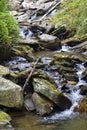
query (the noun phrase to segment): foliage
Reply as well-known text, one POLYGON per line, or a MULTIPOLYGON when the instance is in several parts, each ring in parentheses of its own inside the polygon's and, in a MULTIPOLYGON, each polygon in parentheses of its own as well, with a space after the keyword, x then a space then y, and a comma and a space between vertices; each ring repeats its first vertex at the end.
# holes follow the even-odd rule
POLYGON ((9 42, 10 43, 14 42, 12 43, 16 42, 17 38, 18 38, 19 30, 18 26, 15 20, 10 14, 6 12, 7 13, 3 12, 5 13, 1 12, 0 13, 0 25, 1 25, 3 29, 0 31, 2 31, 0 35, 0 43, 2 38, 5 38, 5 39, 3 39, 4 43, 6 41, 6 43, 9 43, 7 41, 10 41, 9 42), (5 34, 6 35, 7 34, 7 36, 6 36, 3 35, 5 34), (6 39, 6 38, 7 37, 8 37, 7 40, 6 39), (5 33, 3 32, 7 32, 5 33))
POLYGON ((58 12, 54 18, 53 17, 52 22, 57 24, 57 26, 64 25, 71 29, 74 29, 72 28, 76 29, 76 32, 75 37, 79 38, 86 37, 87 39, 87 0, 66 0, 65 3, 64 1, 60 10, 58 10, 58 12))
POLYGON ((0 0, 0 12, 3 12, 7 10, 7 3, 10 1, 8 0, 0 0))
POLYGON ((6 43, 10 44, 11 43, 15 43, 19 35, 19 29, 16 21, 13 17, 13 16, 10 15, 7 9, 7 4, 9 0, 1 0, 0 3, 0 44, 5 44, 6 43))

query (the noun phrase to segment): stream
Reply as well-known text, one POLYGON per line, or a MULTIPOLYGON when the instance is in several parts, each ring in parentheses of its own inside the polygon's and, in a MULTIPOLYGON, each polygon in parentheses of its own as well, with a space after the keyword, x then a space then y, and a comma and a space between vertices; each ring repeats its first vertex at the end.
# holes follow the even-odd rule
MULTIPOLYGON (((85 70, 84 63, 76 63, 74 68, 78 77, 78 82, 75 84, 70 86, 69 92, 69 94, 67 90, 65 91, 62 90, 61 82, 62 78, 62 77, 59 77, 59 74, 57 70, 56 72, 56 69, 50 66, 49 66, 52 60, 53 55, 58 53, 65 52, 71 52, 70 48, 71 47, 62 45, 62 47, 60 50, 52 51, 43 51, 35 52, 34 55, 36 58, 40 56, 41 58, 41 62, 42 62, 44 66, 43 70, 49 75, 49 77, 53 79, 56 84, 58 89, 59 89, 68 96, 72 103, 72 105, 70 109, 69 110, 65 110, 61 112, 57 112, 57 111, 50 114, 50 116, 42 116, 38 115, 34 112, 27 112, 26 110, 22 111, 18 111, 10 112, 12 119, 12 124, 14 128, 15 129, 2 129, 5 130, 75 130, 73 129, 80 130, 87 130, 87 114, 79 114, 79 113, 74 111, 75 107, 78 106, 79 101, 81 100, 83 96, 80 93, 79 85, 86 85, 87 87, 87 82, 81 79, 82 75, 82 74, 84 71, 85 70), (61 80, 59 79, 61 78, 61 80)), ((20 56, 15 56, 17 57, 12 57, 7 63, 7 60, 4 64, 13 71, 18 73, 26 68, 32 68, 31 65, 31 64, 27 59, 20 56)), ((20 36, 21 36, 26 39, 28 38, 28 39, 33 37, 33 32, 29 29, 26 27, 20 27, 20 36)), ((28 18, 28 22, 32 22, 30 21, 36 18, 36 14, 29 19, 28 18)), ((50 15, 54 15, 56 11, 57 10, 53 10, 50 15)), ((42 32, 39 32, 39 34, 42 34, 42 32)))
MULTIPOLYGON (((82 94, 81 96, 79 86, 82 85, 87 85, 87 83, 83 80, 81 79, 82 73, 83 72, 85 68, 83 63, 79 64, 76 64, 75 68, 77 71, 78 78, 79 80, 77 84, 71 86, 70 90, 70 94, 68 95, 70 100, 72 101, 72 105, 70 109, 59 113, 57 112, 52 113, 50 116, 46 116, 40 117, 41 116, 34 114, 36 113, 24 111, 23 113, 21 112, 17 112, 11 113, 13 121, 13 125, 16 130, 57 130, 55 129, 64 130, 72 130, 76 128, 78 130, 86 130, 87 128, 87 119, 86 115, 82 114, 80 116, 78 112, 74 112, 74 108, 78 105, 78 103, 82 97, 82 94)), ((44 70, 55 82, 58 86, 58 89, 62 90, 61 89, 61 85, 59 81, 58 72, 50 70, 54 68, 49 68, 48 65, 50 64, 52 57, 52 55, 57 53, 58 51, 51 51, 46 52, 42 51, 40 52, 35 53, 36 58, 37 57, 39 56, 43 57, 41 59, 42 62, 45 66, 44 70)), ((29 67, 30 65, 26 59, 21 57, 16 57, 13 59, 12 57, 12 60, 7 63, 6 62, 6 66, 11 67, 9 68, 16 72, 22 69, 29 67)), ((59 52, 61 53, 63 51, 68 51, 69 53, 69 47, 67 46, 63 46, 61 50, 59 52)))

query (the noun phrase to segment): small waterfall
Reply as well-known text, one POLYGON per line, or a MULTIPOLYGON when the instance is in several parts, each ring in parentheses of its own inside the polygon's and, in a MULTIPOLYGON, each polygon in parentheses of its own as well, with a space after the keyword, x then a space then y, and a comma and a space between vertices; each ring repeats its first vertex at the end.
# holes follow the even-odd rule
POLYGON ((74 108, 79 105, 78 104, 78 103, 82 97, 82 94, 81 96, 79 86, 83 84, 87 84, 85 81, 81 80, 82 73, 84 70, 84 64, 77 64, 76 66, 77 74, 79 78, 79 81, 75 86, 71 87, 71 91, 69 97, 72 102, 73 105, 72 105, 70 109, 64 111, 59 113, 55 113, 55 114, 49 117, 44 117, 44 121, 47 121, 49 123, 53 123, 59 120, 64 120, 72 118, 78 115, 79 113, 78 112, 74 112, 74 108))

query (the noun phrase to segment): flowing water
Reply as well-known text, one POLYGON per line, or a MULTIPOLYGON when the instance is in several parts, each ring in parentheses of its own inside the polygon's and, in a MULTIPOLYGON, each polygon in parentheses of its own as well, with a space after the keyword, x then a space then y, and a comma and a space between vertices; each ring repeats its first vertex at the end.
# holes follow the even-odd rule
MULTIPOLYGON (((85 81, 81 80, 82 73, 84 70, 84 64, 76 64, 75 69, 77 70, 77 74, 79 78, 79 80, 77 84, 76 85, 72 85, 70 89, 70 94, 69 92, 68 96, 72 102, 72 105, 70 109, 59 113, 57 112, 53 113, 49 116, 41 117, 35 113, 31 112, 30 113, 25 111, 23 112, 17 112, 11 113, 12 119, 12 123, 15 130, 76 130, 87 130, 87 114, 83 115, 79 115, 79 113, 75 112, 74 111, 75 106, 77 106, 79 101, 82 97, 82 96, 80 93, 80 91, 79 86, 82 85, 87 85, 87 84, 85 81)), ((6 65, 7 66, 14 71, 17 72, 24 69, 24 68, 28 68, 30 65, 30 64, 25 58, 19 57, 14 57, 16 58, 12 58, 12 60, 7 63, 5 63, 6 65)), ((69 47, 67 46, 62 46, 62 49, 57 51, 52 52, 43 52, 45 51, 35 53, 36 58, 37 57, 39 56, 43 57, 41 59, 42 63, 46 66, 49 66, 51 59, 54 54, 58 52, 65 51, 70 52, 69 47)), ((58 72, 55 71, 51 72, 50 70, 51 68, 47 67, 49 68, 44 68, 44 69, 47 73, 56 83, 58 85, 58 89, 61 89, 61 85, 59 81, 59 76, 58 72)), ((20 31, 20 35, 24 38, 31 38, 33 35, 32 31, 26 28, 22 28, 21 26, 20 31)), ((28 22, 32 21, 31 20, 36 18, 35 14, 32 18, 33 19, 29 19, 28 22)), ((54 15, 55 11, 54 9, 54 12, 51 13, 51 15, 54 15)))
MULTIPOLYGON (((79 80, 77 84, 72 86, 70 89, 70 94, 68 94, 68 96, 72 102, 72 104, 73 104, 69 110, 65 110, 65 111, 59 113, 57 112, 53 113, 49 116, 41 117, 37 115, 34 113, 25 112, 18 114, 14 113, 14 116, 12 113, 13 125, 16 130, 58 130, 56 129, 63 130, 71 130, 75 129, 80 130, 87 130, 87 115, 79 115, 79 113, 74 111, 75 106, 77 106, 79 101, 82 97, 82 94, 81 96, 79 86, 82 85, 87 85, 87 83, 81 79, 82 73, 83 72, 85 68, 83 63, 81 64, 76 64, 75 69, 77 70, 77 74, 79 78, 79 80)), ((29 67, 29 65, 28 61, 24 58, 20 57, 17 57, 13 59, 14 60, 8 62, 7 66, 8 66, 12 69, 13 65, 17 65, 16 64, 22 69, 29 67)), ((40 55, 42 57, 41 59, 44 65, 46 66, 50 64, 51 60, 51 58, 57 51, 53 52, 39 52, 36 54, 35 54, 37 58, 40 55)), ((61 83, 59 86, 59 81, 58 72, 54 71, 52 72, 51 73, 50 68, 49 68, 45 70, 50 77, 54 79, 54 80, 58 86, 58 89, 61 89, 61 83)), ((62 51, 68 51, 69 53, 69 47, 67 47, 63 46, 61 50, 62 51)), ((13 67, 13 71, 14 70, 16 71, 18 70, 15 70, 13 67)))

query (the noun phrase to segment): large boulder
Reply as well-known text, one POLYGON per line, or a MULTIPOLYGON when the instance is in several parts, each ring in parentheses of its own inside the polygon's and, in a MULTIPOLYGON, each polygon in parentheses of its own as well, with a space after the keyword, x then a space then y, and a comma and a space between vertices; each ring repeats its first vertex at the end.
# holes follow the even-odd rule
POLYGON ((43 34, 39 36, 39 41, 41 46, 48 49, 55 50, 61 49, 61 43, 59 39, 55 36, 50 35, 46 34, 43 34))
POLYGON ((23 105, 23 95, 22 90, 20 86, 12 82, 1 77, 0 78, 0 105, 12 108, 21 108, 23 105))
POLYGON ((71 104, 72 104, 70 100, 69 100, 67 96, 66 96, 59 90, 54 86, 56 85, 54 85, 48 81, 44 79, 38 78, 34 78, 33 81, 34 91, 41 94, 45 96, 56 104, 57 104, 60 109, 63 110, 70 108, 71 104))
POLYGON ((35 92, 32 96, 34 104, 35 104, 35 107, 38 114, 42 115, 51 113, 53 109, 53 103, 49 100, 41 95, 40 95, 36 93, 35 92))

